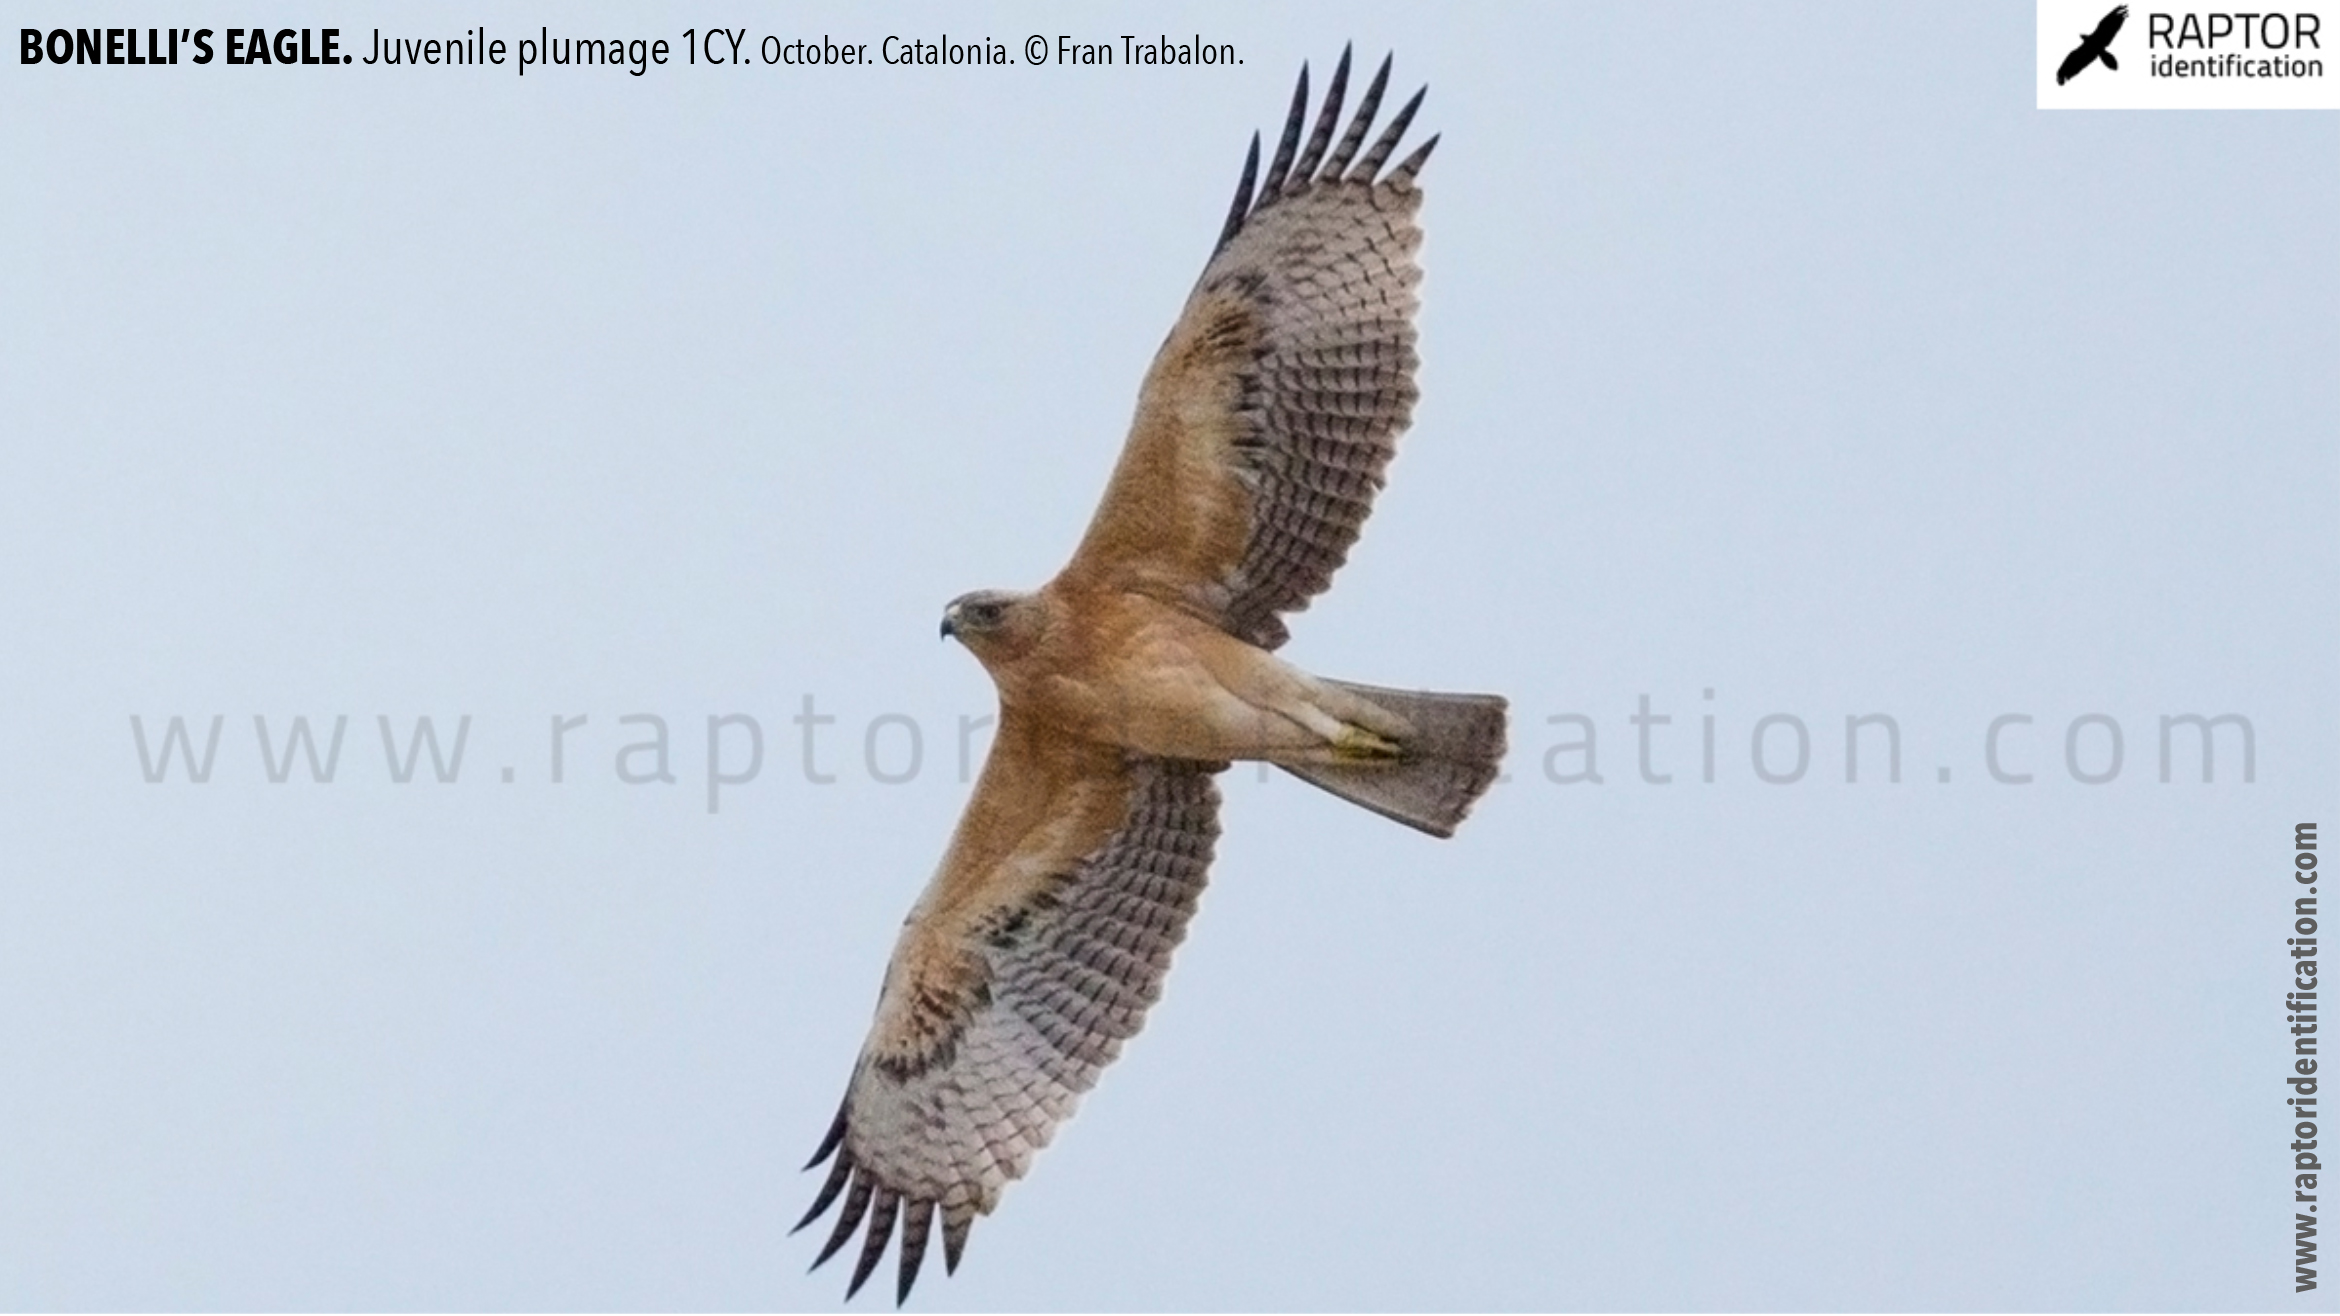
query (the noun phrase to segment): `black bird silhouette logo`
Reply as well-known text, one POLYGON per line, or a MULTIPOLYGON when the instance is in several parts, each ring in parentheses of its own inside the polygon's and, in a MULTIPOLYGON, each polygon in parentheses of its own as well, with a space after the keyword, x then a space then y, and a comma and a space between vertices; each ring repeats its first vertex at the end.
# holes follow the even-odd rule
POLYGON ((2066 55, 2058 69, 2056 81, 2060 87, 2100 58, 2108 69, 2118 70, 2118 64, 2110 49, 2110 43, 2121 28, 2128 14, 2128 7, 2124 4, 2115 7, 2101 19, 2094 31, 2083 35, 2079 45, 2066 55))

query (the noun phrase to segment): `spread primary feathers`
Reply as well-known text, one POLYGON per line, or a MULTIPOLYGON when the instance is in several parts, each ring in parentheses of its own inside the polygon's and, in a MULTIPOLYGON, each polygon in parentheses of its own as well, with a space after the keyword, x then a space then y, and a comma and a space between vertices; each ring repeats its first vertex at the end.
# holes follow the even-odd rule
POLYGON ((1360 530, 1415 402, 1418 175, 1437 140, 1433 136, 1385 171, 1423 97, 1418 91, 1367 145, 1390 72, 1386 59, 1343 131, 1346 50, 1304 143, 1309 84, 1304 67, 1281 140, 1263 178, 1256 135, 1219 243, 1145 379, 1131 431, 1093 521, 1065 569, 1037 592, 979 591, 952 602, 942 624, 986 666, 1001 694, 998 735, 938 871, 904 923, 844 1103, 813 1161, 831 1168, 800 1230, 843 1201, 817 1267, 866 1225, 848 1296, 872 1275, 899 1223, 898 1302, 914 1284, 939 1216, 946 1266, 955 1270, 975 1216, 989 1212, 1144 1020, 1200 897, 1218 828, 1215 774, 1235 759, 1265 759, 1360 805, 1435 835, 1447 836, 1495 775, 1505 740, 1505 701, 1494 696, 1399 691, 1319 679, 1275 658, 1289 614, 1326 588, 1360 530))

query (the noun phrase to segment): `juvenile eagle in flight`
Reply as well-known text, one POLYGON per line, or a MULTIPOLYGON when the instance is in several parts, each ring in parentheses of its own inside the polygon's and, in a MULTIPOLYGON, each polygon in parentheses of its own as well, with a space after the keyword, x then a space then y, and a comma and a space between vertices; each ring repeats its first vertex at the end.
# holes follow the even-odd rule
POLYGON ((2110 43, 2123 25, 2129 9, 2123 4, 2115 7, 2102 18, 2093 32, 2080 35, 2080 44, 2067 54, 2057 70, 2057 84, 2061 86, 2100 58, 2108 69, 2118 70, 2118 64, 2110 49, 2110 43))
POLYGON ((1501 697, 1405 692, 1315 678, 1272 655, 1288 634, 1281 618, 1326 589, 1365 520, 1415 400, 1418 177, 1436 136, 1383 172, 1423 98, 1419 91, 1362 153, 1390 75, 1386 59, 1336 142, 1350 59, 1346 50, 1304 144, 1309 79, 1304 66, 1280 143, 1263 179, 1256 133, 1217 247, 1145 377, 1130 434, 1093 520, 1067 566, 1038 592, 977 591, 950 602, 940 625, 983 663, 1000 694, 998 729, 982 774, 936 873, 903 925, 843 1105, 810 1165, 835 1160, 800 1230, 844 1202, 816 1268, 867 1225, 847 1297, 871 1276, 899 1222, 898 1302, 911 1291, 939 1213, 946 1266, 954 1271, 975 1217, 990 1211, 1144 1020, 1200 896, 1217 831, 1215 775, 1233 760, 1266 760, 1359 805, 1443 838, 1496 775, 1507 722, 1501 697))

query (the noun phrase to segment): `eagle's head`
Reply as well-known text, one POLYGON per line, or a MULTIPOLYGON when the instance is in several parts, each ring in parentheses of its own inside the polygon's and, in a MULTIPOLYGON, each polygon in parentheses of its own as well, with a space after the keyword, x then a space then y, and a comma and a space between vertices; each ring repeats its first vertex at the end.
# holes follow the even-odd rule
POLYGON ((1037 595, 1001 590, 979 590, 960 596, 947 604, 940 626, 941 637, 956 638, 986 664, 996 658, 1009 658, 1026 649, 1037 637, 1042 625, 1042 605, 1037 595))

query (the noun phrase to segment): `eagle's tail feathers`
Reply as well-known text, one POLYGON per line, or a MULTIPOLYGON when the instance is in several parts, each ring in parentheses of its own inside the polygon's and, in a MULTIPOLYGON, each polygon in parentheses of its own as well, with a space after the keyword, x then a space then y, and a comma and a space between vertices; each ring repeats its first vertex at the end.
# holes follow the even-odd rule
POLYGON ((1495 780, 1506 745, 1507 703, 1501 696, 1404 691, 1333 681, 1325 682, 1395 714, 1411 725, 1414 733, 1400 743, 1397 758, 1347 763, 1279 763, 1294 775, 1344 799, 1435 836, 1449 837, 1483 791, 1495 780))
POLYGON ((2109 48, 2099 53, 2099 59, 2108 69, 2117 71, 2119 67, 2117 61, 2109 48))

